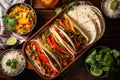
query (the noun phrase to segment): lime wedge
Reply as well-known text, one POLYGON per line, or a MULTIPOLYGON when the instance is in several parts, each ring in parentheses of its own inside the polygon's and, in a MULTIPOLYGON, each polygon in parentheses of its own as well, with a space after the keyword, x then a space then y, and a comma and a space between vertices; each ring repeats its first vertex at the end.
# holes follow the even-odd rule
POLYGON ((118 4, 118 0, 113 0, 111 4, 111 9, 115 10, 118 4))
POLYGON ((102 69, 94 68, 91 67, 90 70, 91 74, 95 76, 99 76, 102 75, 103 70, 102 69))
POLYGON ((11 37, 7 39, 6 44, 11 46, 16 44, 17 43, 17 39, 13 37, 11 37))

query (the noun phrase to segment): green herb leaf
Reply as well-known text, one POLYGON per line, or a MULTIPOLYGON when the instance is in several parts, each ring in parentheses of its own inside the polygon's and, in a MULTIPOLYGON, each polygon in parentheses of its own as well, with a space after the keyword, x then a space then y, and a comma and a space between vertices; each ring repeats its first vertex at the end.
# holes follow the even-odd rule
POLYGON ((11 68, 14 69, 17 67, 17 63, 16 59, 12 59, 11 68))
POLYGON ((54 21, 54 22, 58 27, 59 25, 58 21, 54 21))
POLYGON ((6 65, 12 68, 12 69, 16 69, 17 65, 17 63, 16 59, 11 59, 13 60, 8 59, 6 63, 6 65))
POLYGON ((17 22, 15 18, 8 17, 10 16, 7 14, 2 16, 4 26, 10 31, 13 31, 14 30, 14 26, 15 26, 17 22))
POLYGON ((57 14, 63 9, 60 7, 55 9, 55 13, 57 14))
POLYGON ((7 66, 10 66, 11 64, 11 60, 9 58, 6 63, 7 66))
POLYGON ((76 6, 79 6, 80 4, 80 2, 76 2, 74 3, 70 6, 69 6, 68 10, 74 10, 75 5, 76 6))
POLYGON ((114 57, 116 58, 120 56, 120 55, 119 51, 118 51, 114 49, 111 51, 114 57))

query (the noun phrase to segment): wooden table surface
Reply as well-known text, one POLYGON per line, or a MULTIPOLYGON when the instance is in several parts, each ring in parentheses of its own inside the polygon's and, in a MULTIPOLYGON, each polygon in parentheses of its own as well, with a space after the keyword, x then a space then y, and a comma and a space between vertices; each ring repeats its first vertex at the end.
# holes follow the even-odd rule
MULTIPOLYGON (((116 19, 114 20, 107 18, 103 13, 104 19, 105 17, 106 28, 105 32, 102 38, 98 41, 97 41, 93 47, 98 46, 106 46, 112 49, 115 49, 120 50, 120 34, 119 36, 120 32, 120 19, 116 19)), ((82 57, 77 60, 67 69, 59 76, 54 80, 108 80, 105 78, 98 78, 93 76, 87 71, 85 67, 84 60, 89 50, 83 55, 82 56, 82 57)), ((32 34, 35 32, 50 19, 55 15, 54 9, 41 9, 40 7, 41 5, 39 4, 39 0, 34 0, 33 5, 32 5, 34 8, 37 14, 38 19, 37 24, 32 34)), ((14 77, 5 76, 5 75, 0 72, 0 80, 44 80, 40 78, 35 71, 31 70, 27 68, 26 68, 23 73, 18 76, 14 77)), ((101 0, 89 0, 93 5, 98 7, 101 10, 100 4, 101 6, 101 0)), ((120 77, 117 77, 118 76, 120 76, 120 72, 118 75, 117 73, 116 79, 114 80, 119 80, 120 78, 120 77)), ((21 45, 17 48, 21 48, 23 46, 21 45)))

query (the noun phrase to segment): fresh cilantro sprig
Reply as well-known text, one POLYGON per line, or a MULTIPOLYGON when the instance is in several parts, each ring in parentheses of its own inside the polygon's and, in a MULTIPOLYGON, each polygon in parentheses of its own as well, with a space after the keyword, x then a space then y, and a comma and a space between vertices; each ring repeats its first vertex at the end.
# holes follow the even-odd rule
POLYGON ((16 25, 17 21, 16 19, 11 17, 7 14, 6 14, 2 16, 3 21, 3 25, 7 28, 6 29, 10 31, 14 31, 14 26, 16 25))
POLYGON ((7 66, 11 67, 11 69, 16 69, 17 67, 17 63, 16 59, 8 59, 6 63, 7 66))
POLYGON ((68 10, 74 10, 75 5, 76 6, 79 6, 80 4, 80 2, 76 2, 74 3, 70 6, 69 6, 68 10))
POLYGON ((58 14, 62 9, 64 7, 68 5, 68 3, 72 2, 74 0, 61 0, 62 4, 60 7, 55 8, 55 13, 58 14))

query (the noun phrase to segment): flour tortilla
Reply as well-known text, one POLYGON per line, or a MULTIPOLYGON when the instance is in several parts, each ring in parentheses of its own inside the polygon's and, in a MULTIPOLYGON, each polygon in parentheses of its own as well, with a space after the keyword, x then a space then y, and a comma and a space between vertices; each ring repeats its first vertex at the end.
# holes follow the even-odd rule
POLYGON ((101 38, 104 33, 105 29, 105 21, 100 10, 97 8, 93 6, 91 6, 93 11, 94 11, 99 18, 101 26, 101 33, 98 37, 97 40, 101 38))
POLYGON ((74 28, 78 30, 80 33, 80 35, 84 37, 85 39, 85 43, 86 45, 89 41, 89 39, 87 35, 83 32, 79 26, 80 25, 77 25, 67 14, 68 18, 74 26, 74 28))
POLYGON ((74 10, 71 10, 66 13, 69 15, 70 19, 71 18, 78 24, 83 31, 88 37, 90 41, 89 42, 88 44, 90 44, 94 42, 96 38, 97 34, 97 31, 95 23, 93 22, 89 16, 88 15, 87 17, 88 13, 86 13, 86 9, 82 7, 84 6, 83 5, 79 5, 81 6, 74 7, 74 10))
POLYGON ((101 24, 98 16, 92 9, 92 8, 93 7, 93 8, 97 9, 96 8, 96 7, 93 6, 92 7, 91 7, 90 5, 84 5, 80 6, 80 8, 82 13, 86 13, 86 16, 88 16, 94 24, 97 32, 96 41, 101 33, 101 24))

